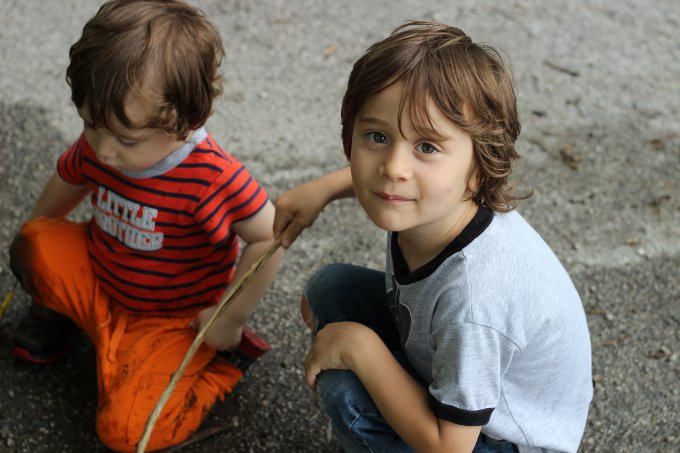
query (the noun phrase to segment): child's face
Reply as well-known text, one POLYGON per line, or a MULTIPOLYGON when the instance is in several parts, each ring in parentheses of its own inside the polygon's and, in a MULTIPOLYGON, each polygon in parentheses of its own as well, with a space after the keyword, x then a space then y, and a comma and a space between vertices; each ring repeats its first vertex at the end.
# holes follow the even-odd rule
MULTIPOLYGON (((129 128, 124 125, 113 116, 111 130, 101 127, 93 128, 89 111, 86 105, 77 110, 83 120, 86 139, 99 160, 106 165, 120 171, 140 171, 148 169, 166 157, 185 143, 176 140, 161 129, 155 128, 129 128)), ((125 112, 132 124, 146 125, 156 113, 155 105, 135 92, 128 95, 125 104, 125 112)))
POLYGON ((399 129, 398 114, 403 87, 403 83, 396 83, 366 101, 356 118, 353 131, 351 157, 351 170, 354 188, 358 200, 373 222, 380 228, 406 235, 427 235, 431 238, 444 238, 451 232, 473 202, 469 200, 470 190, 474 190, 476 183, 476 173, 473 166, 473 144, 470 136, 442 114, 430 100, 427 109, 435 131, 423 133, 416 132, 406 107, 402 116, 402 135, 399 129))

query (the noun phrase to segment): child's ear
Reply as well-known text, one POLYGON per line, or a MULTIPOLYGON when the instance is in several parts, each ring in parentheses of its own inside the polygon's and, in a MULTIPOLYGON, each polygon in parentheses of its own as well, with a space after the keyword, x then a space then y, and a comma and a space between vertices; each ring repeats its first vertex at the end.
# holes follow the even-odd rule
POLYGON ((466 187, 469 193, 474 197, 480 189, 482 182, 482 178, 481 173, 479 169, 475 164, 473 167, 468 178, 466 187))

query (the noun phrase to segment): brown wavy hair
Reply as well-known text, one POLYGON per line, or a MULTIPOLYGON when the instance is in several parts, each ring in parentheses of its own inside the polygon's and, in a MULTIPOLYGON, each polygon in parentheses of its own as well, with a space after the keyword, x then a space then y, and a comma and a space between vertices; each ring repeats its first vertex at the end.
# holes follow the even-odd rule
POLYGON ((220 34, 199 9, 177 0, 113 0, 105 3, 83 28, 82 37, 69 49, 70 62, 65 76, 72 92, 72 100, 78 108, 87 106, 94 125, 111 128, 112 114, 126 127, 146 127, 161 128, 177 139, 185 139, 191 131, 203 125, 212 112, 213 100, 222 93, 220 67, 224 52, 220 34), (147 125, 132 125, 125 113, 125 98, 133 89, 149 96, 157 105, 157 115, 147 125))
POLYGON ((417 131, 433 124, 427 112, 430 99, 446 117, 472 137, 475 165, 479 172, 478 185, 471 197, 476 203, 501 212, 509 211, 515 208, 518 200, 530 197, 531 193, 518 195, 513 192, 514 186, 508 179, 512 170, 512 162, 520 157, 513 146, 521 130, 517 114, 516 101, 511 73, 500 52, 491 46, 475 43, 460 29, 442 24, 423 21, 411 21, 395 29, 389 37, 371 46, 353 66, 341 107, 342 136, 345 155, 349 160, 355 119, 367 99, 397 82, 404 82, 404 88, 398 114, 400 126, 405 109, 417 131))

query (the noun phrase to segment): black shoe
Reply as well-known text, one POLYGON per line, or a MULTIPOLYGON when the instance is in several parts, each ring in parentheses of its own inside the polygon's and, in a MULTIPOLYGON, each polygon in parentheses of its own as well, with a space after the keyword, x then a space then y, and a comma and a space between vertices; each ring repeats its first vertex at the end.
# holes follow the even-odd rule
POLYGON ((64 357, 71 347, 77 331, 75 323, 67 317, 37 304, 33 304, 30 311, 19 323, 15 332, 13 354, 17 359, 39 364, 51 364, 64 357))
POLYGON ((263 355, 271 349, 270 344, 263 338, 247 327, 244 327, 241 340, 237 349, 233 351, 222 351, 217 353, 235 366, 244 371, 258 358, 263 355))

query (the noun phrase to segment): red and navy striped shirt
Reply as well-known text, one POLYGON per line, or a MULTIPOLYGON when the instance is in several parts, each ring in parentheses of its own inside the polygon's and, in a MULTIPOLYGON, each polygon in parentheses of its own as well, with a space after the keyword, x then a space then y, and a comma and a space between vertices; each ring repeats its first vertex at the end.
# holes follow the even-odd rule
POLYGON ((87 142, 84 134, 58 159, 57 172, 66 181, 73 184, 88 184, 92 189, 91 202, 95 212, 87 228, 87 244, 95 274, 103 287, 117 303, 131 311, 157 315, 182 316, 215 303, 231 281, 238 255, 237 236, 232 232, 231 224, 254 216, 268 201, 267 193, 249 174, 244 165, 219 147, 209 135, 175 166, 159 175, 142 178, 132 178, 100 162, 87 142))

